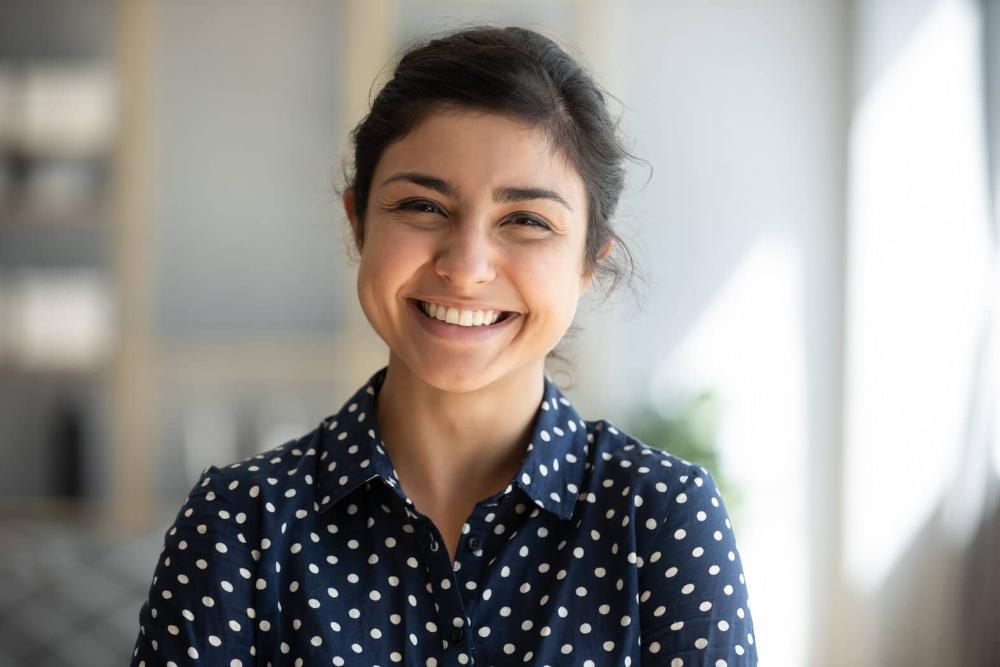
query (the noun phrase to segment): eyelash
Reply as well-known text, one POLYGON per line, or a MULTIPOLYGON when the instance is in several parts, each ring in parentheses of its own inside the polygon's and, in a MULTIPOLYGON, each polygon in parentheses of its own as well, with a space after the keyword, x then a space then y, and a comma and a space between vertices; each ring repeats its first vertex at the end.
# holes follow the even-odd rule
MULTIPOLYGON (((417 209, 427 206, 431 206, 440 210, 437 205, 427 200, 418 199, 404 202, 396 208, 406 210, 412 210, 418 212, 431 213, 428 211, 421 211, 417 209)), ((537 217, 523 213, 517 213, 512 218, 523 218, 531 221, 533 224, 520 226, 533 227, 537 227, 541 229, 550 230, 550 226, 543 220, 537 217)))

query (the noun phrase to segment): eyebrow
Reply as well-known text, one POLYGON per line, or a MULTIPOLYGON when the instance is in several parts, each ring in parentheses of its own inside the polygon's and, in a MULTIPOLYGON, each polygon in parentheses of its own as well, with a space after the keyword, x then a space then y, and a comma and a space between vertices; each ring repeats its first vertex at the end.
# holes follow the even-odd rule
MULTIPOLYGON (((557 192, 548 188, 530 187, 500 186, 493 191, 493 200, 497 203, 506 203, 542 199, 546 199, 557 202, 569 210, 573 210, 565 198, 557 192)), ((409 182, 441 193, 451 197, 457 196, 458 187, 452 183, 437 177, 419 172, 406 171, 394 174, 382 182, 380 189, 393 182, 400 181, 409 182)))

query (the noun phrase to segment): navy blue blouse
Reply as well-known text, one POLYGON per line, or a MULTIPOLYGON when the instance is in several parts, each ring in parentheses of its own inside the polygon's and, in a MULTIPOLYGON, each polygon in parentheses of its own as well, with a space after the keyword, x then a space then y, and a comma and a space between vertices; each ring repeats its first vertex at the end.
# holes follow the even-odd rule
POLYGON ((139 613, 139 630, 131 665, 216 665, 228 667, 302 665, 409 665, 435 667, 458 665, 670 665, 757 665, 757 656, 747 590, 733 528, 712 476, 703 468, 634 439, 605 420, 583 420, 549 376, 521 467, 506 489, 480 501, 465 522, 453 563, 436 526, 406 496, 377 431, 374 404, 388 367, 381 368, 339 410, 302 437, 240 462, 205 469, 167 532, 147 599, 139 613))

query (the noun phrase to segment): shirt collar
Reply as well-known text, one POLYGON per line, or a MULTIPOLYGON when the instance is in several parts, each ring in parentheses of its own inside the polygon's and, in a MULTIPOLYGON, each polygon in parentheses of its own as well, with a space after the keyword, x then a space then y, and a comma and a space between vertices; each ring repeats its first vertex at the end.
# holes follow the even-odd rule
MULTIPOLYGON (((510 492, 514 486, 520 487, 538 506, 564 519, 572 517, 591 439, 585 422, 548 375, 544 375, 544 392, 521 466, 504 493, 510 492)), ((320 426, 320 455, 317 475, 318 511, 322 512, 365 483, 379 476, 412 508, 412 503, 401 490, 398 476, 380 437, 375 417, 375 400, 385 378, 388 366, 382 366, 343 405, 339 411, 323 420, 320 426)))

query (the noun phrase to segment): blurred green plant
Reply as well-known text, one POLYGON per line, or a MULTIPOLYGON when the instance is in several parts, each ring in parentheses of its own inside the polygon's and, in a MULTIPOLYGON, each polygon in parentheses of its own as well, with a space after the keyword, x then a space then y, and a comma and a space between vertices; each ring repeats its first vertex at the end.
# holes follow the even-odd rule
POLYGON ((704 390, 678 403, 677 407, 669 411, 659 409, 649 402, 642 404, 627 414, 623 422, 626 432, 646 444, 703 467, 712 475, 730 513, 736 513, 743 502, 743 492, 735 483, 724 475, 719 463, 719 456, 717 448, 717 430, 722 411, 721 401, 715 391, 704 390))

